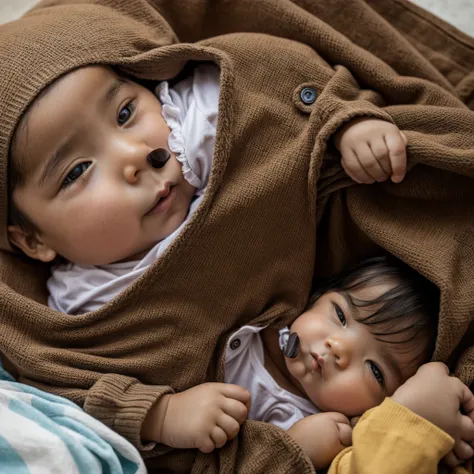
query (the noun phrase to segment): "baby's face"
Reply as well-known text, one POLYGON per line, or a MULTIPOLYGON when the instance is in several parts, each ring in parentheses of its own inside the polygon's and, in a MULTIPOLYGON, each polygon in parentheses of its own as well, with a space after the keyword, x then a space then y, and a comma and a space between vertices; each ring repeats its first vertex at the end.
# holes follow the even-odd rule
MULTIPOLYGON (((338 292, 329 292, 319 298, 312 307, 300 316, 290 327, 290 331, 298 334, 300 341, 300 353, 295 359, 285 358, 285 362, 292 377, 313 403, 323 411, 337 411, 349 416, 361 415, 368 409, 380 404, 386 396, 390 396, 400 385, 416 371, 417 367, 413 362, 419 354, 421 347, 417 344, 408 347, 403 343, 397 352, 397 344, 388 345, 377 340, 365 325, 356 320, 372 314, 376 308, 355 308, 346 294, 338 292)), ((352 296, 360 300, 370 301, 391 288, 390 284, 381 284, 351 292, 352 296)), ((394 342, 406 340, 406 333, 389 338, 394 342)))
POLYGON ((27 126, 19 140, 20 158, 26 179, 25 184, 14 191, 13 198, 16 205, 40 231, 39 241, 48 250, 32 257, 50 261, 57 253, 74 263, 99 265, 137 257, 176 230, 186 217, 195 189, 184 180, 179 163, 173 153, 164 168, 154 169, 147 161, 147 154, 158 148, 168 149, 169 129, 161 114, 161 105, 153 93, 138 84, 118 77, 112 69, 100 66, 90 66, 71 72, 56 82, 50 91, 36 102, 28 114, 27 126))

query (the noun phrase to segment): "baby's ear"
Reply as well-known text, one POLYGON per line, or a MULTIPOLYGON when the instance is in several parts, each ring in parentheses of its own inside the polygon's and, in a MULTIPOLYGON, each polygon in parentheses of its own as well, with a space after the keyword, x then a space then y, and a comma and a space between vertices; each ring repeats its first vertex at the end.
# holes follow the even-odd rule
POLYGON ((18 225, 8 226, 8 232, 10 243, 14 245, 24 252, 28 257, 45 262, 51 262, 58 255, 55 251, 43 243, 43 242, 39 236, 35 234, 32 235, 27 233, 18 225))

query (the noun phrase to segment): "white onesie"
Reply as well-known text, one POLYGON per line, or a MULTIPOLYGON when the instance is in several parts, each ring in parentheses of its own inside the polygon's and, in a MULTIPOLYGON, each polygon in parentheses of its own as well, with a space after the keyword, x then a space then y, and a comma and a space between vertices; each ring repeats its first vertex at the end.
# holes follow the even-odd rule
MULTIPOLYGON (((264 367, 264 353, 263 344, 259 333, 264 327, 244 326, 236 332, 229 338, 226 350, 225 369, 225 382, 239 385, 247 389, 252 396, 250 413, 247 418, 251 419, 268 422, 287 430, 297 421, 307 416, 320 412, 316 406, 308 400, 293 394, 280 387, 264 367)), ((280 339, 286 337, 288 330, 284 329, 280 331, 280 339)))
POLYGON ((161 82, 154 91, 162 104, 162 114, 171 131, 168 140, 169 147, 175 154, 181 164, 184 178, 197 189, 185 221, 170 235, 156 244, 142 260, 108 264, 97 266, 68 263, 52 267, 52 274, 47 283, 49 294, 48 304, 51 308, 69 314, 80 314, 96 310, 120 293, 145 271, 157 259, 161 256, 170 244, 182 230, 200 203, 209 179, 212 163, 217 123, 220 82, 219 70, 214 65, 200 65, 195 70, 193 76, 181 81, 171 88, 167 82, 161 82))

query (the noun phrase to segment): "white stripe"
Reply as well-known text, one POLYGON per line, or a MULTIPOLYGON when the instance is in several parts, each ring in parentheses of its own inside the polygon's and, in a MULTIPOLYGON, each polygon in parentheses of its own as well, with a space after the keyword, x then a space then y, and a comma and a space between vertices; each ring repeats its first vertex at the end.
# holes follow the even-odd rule
POLYGON ((81 410, 66 406, 64 410, 64 415, 71 419, 78 421, 84 426, 90 429, 104 441, 110 445, 124 457, 138 465, 136 474, 147 473, 139 453, 136 450, 127 440, 94 418, 86 414, 81 410))
POLYGON ((3 381, 0 381, 0 390, 4 391, 2 390, 17 392, 22 392, 21 388, 17 386, 19 385, 19 384, 15 382, 5 381, 1 380, 3 381))
POLYGON ((2 434, 21 457, 27 465, 32 474, 79 474, 75 463, 67 447, 58 437, 41 427, 31 420, 20 415, 12 411, 8 408, 9 398, 6 394, 0 392, 0 418, 2 426, 2 434))

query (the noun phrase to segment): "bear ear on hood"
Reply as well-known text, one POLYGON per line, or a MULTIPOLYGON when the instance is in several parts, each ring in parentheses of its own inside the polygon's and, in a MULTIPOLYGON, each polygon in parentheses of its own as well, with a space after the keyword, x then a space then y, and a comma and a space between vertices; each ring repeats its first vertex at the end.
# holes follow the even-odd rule
POLYGON ((43 2, 17 21, 0 25, 0 135, 0 250, 14 251, 8 239, 8 158, 11 141, 16 127, 21 117, 42 90, 61 76, 82 66, 98 64, 122 66, 127 73, 148 79, 159 80, 176 76, 186 61, 176 60, 165 69, 162 64, 154 70, 153 62, 157 55, 152 57, 146 54, 177 42, 176 37, 168 24, 146 0, 131 0, 123 4, 120 11, 100 4, 107 0, 84 0, 74 4, 70 2, 62 5, 56 0, 43 2), (137 10, 143 13, 135 19, 137 10))

